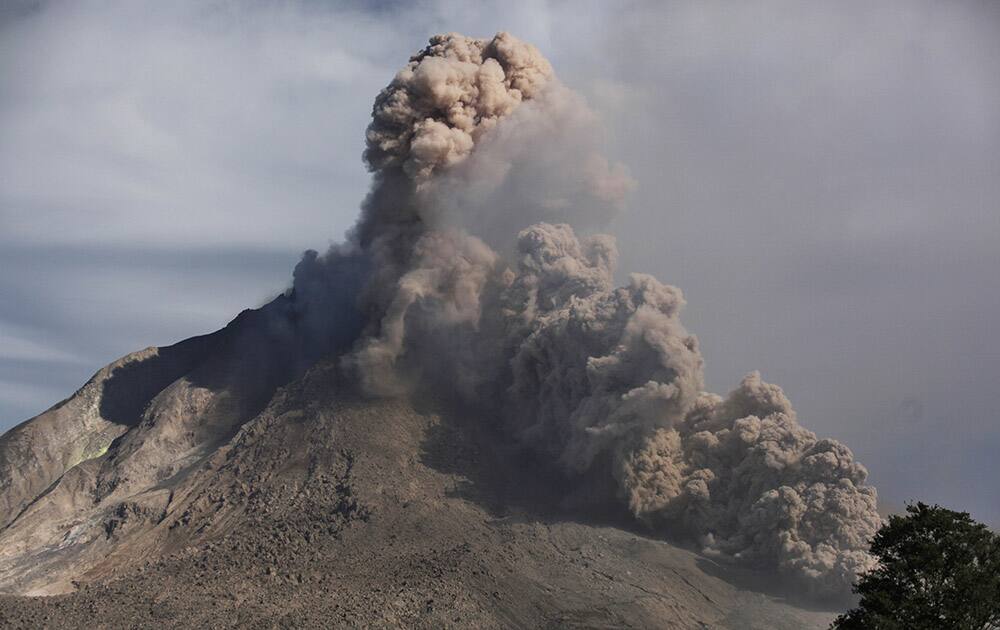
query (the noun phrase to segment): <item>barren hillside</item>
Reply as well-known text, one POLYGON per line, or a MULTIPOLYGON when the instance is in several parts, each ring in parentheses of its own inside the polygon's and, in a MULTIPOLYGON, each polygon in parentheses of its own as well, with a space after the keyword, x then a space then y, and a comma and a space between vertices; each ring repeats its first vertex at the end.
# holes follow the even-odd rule
MULTIPOLYGON (((763 578, 718 563, 629 528, 627 517, 563 505, 559 475, 502 443, 454 410, 441 409, 432 402, 370 401, 337 390, 335 369, 323 363, 277 393, 265 408, 241 425, 237 414, 207 430, 178 415, 195 395, 178 396, 176 389, 190 387, 187 376, 160 386, 143 421, 124 426, 96 415, 90 419, 94 436, 120 434, 110 448, 98 444, 91 457, 68 467, 43 491, 0 533, 4 591, 11 594, 66 593, 42 599, 5 595, 0 602, 0 621, 4 627, 153 627, 169 619, 177 627, 307 627, 400 625, 430 627, 678 627, 789 628, 822 627, 832 615, 798 608, 775 594, 747 588, 763 578), (158 457, 154 466, 139 446, 156 444, 158 457), (209 437, 190 442, 192 433, 209 437)), ((39 431, 62 409, 93 406, 115 389, 106 379, 3 438, 5 461, 51 449, 39 431)), ((142 366, 192 347, 187 344, 140 354, 119 365, 142 366)), ((5 490, 4 499, 13 504, 19 500, 34 482, 29 480, 5 490)), ((225 390, 205 391, 213 400, 226 398, 225 390)))

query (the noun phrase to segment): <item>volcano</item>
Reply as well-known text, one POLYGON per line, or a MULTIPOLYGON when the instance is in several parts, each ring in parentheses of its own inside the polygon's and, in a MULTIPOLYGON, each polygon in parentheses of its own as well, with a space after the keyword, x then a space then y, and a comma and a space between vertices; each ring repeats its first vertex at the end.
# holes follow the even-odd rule
MULTIPOLYGON (((501 627, 686 627, 793 628, 823 627, 832 614, 797 607, 778 591, 760 590, 762 576, 721 563, 640 532, 625 514, 567 506, 565 482, 547 466, 485 428, 465 410, 420 397, 374 401, 335 386, 337 367, 321 360, 293 379, 288 371, 247 369, 248 365, 281 363, 261 350, 271 310, 283 310, 283 298, 259 311, 247 311, 218 333, 134 353, 102 369, 74 395, 0 438, 3 517, 0 545, 0 625, 7 627, 153 627, 167 622, 184 627, 323 627, 340 626, 501 627)), ((283 337, 270 346, 276 351, 286 348, 283 337)))
POLYGON ((126 356, 104 368, 72 396, 0 438, 0 622, 11 627, 334 627, 660 627, 807 628, 827 625, 858 574, 873 565, 866 545, 879 526, 875 492, 848 447, 805 430, 783 391, 753 371, 725 397, 705 391, 700 343, 681 323, 682 291, 639 272, 618 287, 616 239, 599 231, 621 210, 633 183, 625 167, 603 156, 596 114, 557 77, 536 48, 505 33, 481 40, 452 33, 431 38, 375 99, 364 158, 372 174, 372 187, 345 242, 302 256, 289 288, 263 308, 245 311, 219 332, 126 356))

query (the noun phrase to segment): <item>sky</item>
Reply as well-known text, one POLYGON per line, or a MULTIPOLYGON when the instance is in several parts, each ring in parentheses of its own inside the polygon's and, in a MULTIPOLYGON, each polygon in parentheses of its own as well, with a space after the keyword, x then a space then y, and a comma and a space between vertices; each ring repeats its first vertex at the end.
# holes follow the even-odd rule
POLYGON ((753 368, 786 390, 806 427, 849 444, 891 508, 914 498, 972 512, 976 518, 1000 525, 1000 330, 1000 89, 1000 4, 992 2, 497 2, 145 1, 85 0, 46 2, 14 0, 0 4, 0 432, 67 397, 99 367, 133 350, 209 332, 283 291, 302 249, 323 249, 349 229, 369 182, 360 155, 373 97, 431 34, 450 31, 486 37, 502 29, 537 44, 560 76, 600 114, 610 154, 627 165, 638 186, 611 230, 620 237, 622 271, 646 271, 682 288, 689 303, 683 321, 701 340, 709 389, 725 393, 753 368))

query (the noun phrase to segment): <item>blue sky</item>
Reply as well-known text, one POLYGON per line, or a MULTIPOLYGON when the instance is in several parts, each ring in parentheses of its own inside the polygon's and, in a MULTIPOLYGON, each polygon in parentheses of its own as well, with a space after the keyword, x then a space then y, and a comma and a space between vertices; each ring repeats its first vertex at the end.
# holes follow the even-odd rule
POLYGON ((564 81, 583 94, 604 120, 612 154, 627 164, 639 184, 627 210, 612 228, 622 240, 622 271, 646 271, 683 288, 689 303, 684 320, 702 341, 710 388, 725 392, 752 368, 785 388, 806 426, 851 445, 891 505, 918 498, 972 511, 974 515, 1000 524, 1000 387, 1000 72, 1000 9, 992 2, 751 2, 424 2, 408 3, 246 2, 79 2, 8 2, 0 12, 0 431, 66 397, 102 365, 130 351, 218 329, 242 309, 259 305, 286 287, 298 253, 336 241, 350 225, 369 181, 359 158, 373 96, 431 33, 454 30, 483 37, 504 29, 540 46, 564 81))

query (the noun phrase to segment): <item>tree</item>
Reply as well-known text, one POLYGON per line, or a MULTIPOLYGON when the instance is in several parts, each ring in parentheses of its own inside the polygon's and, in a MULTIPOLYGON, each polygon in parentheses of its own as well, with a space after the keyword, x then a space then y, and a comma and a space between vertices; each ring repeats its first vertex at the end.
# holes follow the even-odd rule
POLYGON ((937 506, 930 507, 920 502, 906 507, 907 516, 891 516, 875 536, 870 550, 878 561, 876 568, 862 575, 852 590, 861 596, 858 607, 836 618, 833 629, 898 630, 984 630, 1000 628, 1000 537, 964 512, 956 512, 937 506))

